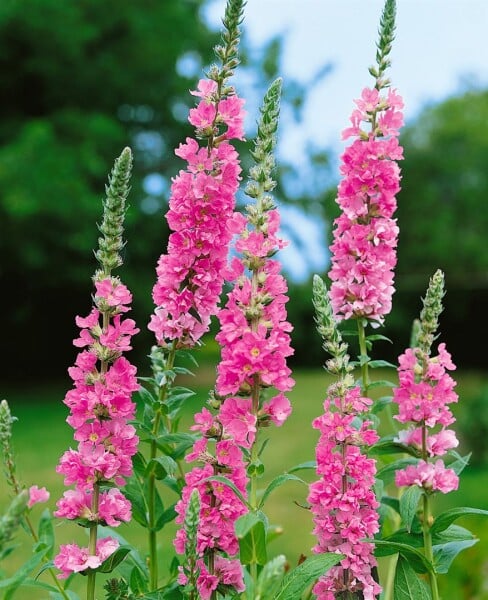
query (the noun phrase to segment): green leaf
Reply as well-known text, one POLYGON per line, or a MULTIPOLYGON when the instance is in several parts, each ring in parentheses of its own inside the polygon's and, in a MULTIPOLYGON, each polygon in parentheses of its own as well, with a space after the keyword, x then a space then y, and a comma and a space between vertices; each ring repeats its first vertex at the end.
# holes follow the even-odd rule
POLYGON ((148 517, 149 511, 144 491, 144 485, 137 475, 133 475, 128 481, 124 489, 124 494, 131 503, 132 505, 132 516, 135 521, 144 527, 148 528, 148 517))
POLYGON ((177 514, 175 510, 175 504, 166 509, 161 512, 156 511, 156 520, 155 531, 160 531, 164 526, 172 521, 176 518, 177 514))
POLYGON ((131 547, 127 546, 120 547, 103 562, 97 569, 93 569, 94 571, 102 573, 111 573, 126 557, 131 551, 131 547))
POLYGON ((376 380, 378 381, 373 381, 368 384, 368 390, 373 389, 379 387, 383 387, 396 388, 397 384, 387 380, 376 380))
POLYGON ((423 490, 419 487, 415 485, 408 488, 402 495, 399 502, 400 514, 403 522, 408 532, 410 532, 412 523, 417 511, 420 498, 423 494, 423 490))
POLYGON ((456 457, 456 460, 446 465, 446 466, 454 471, 459 476, 465 468, 469 463, 471 456, 472 452, 463 457, 456 452, 451 450, 450 454, 456 457))
MULTIPOLYGON (((50 596, 49 596, 51 600, 66 600, 65 596, 64 596, 59 592, 50 592, 50 596)), ((73 591, 65 589, 64 591, 67 596, 68 596, 69 600, 80 600, 79 596, 73 591)))
POLYGON ((392 403, 392 396, 383 396, 374 401, 371 411, 374 414, 381 412, 384 408, 392 403))
POLYGON ((368 363, 369 367, 374 369, 375 368, 392 368, 396 369, 396 365, 384 360, 373 360, 368 363))
POLYGON ((152 407, 157 404, 159 403, 158 398, 154 395, 146 388, 142 386, 141 386, 137 392, 137 393, 139 397, 145 405, 148 405, 152 407))
POLYGON ((451 525, 447 528, 442 531, 433 533, 432 536, 432 540, 434 545, 439 545, 447 542, 456 541, 462 541, 466 540, 475 539, 475 537, 472 532, 465 528, 457 525, 451 525))
POLYGON ((251 564, 265 565, 267 560, 266 539, 267 519, 261 511, 247 513, 240 517, 235 524, 235 532, 239 542, 240 552, 240 562, 246 565, 251 564))
POLYGON ((280 475, 273 479, 267 487, 260 501, 259 508, 263 506, 266 500, 270 493, 288 481, 296 481, 301 483, 307 485, 304 480, 290 473, 285 473, 280 475))
POLYGON ((218 476, 212 476, 204 480, 204 481, 221 483, 225 485, 230 488, 234 492, 244 505, 248 507, 251 511, 251 508, 248 503, 246 499, 240 491, 235 485, 235 484, 225 477, 217 475, 218 476))
POLYGON ((388 341, 389 343, 393 343, 392 340, 385 336, 380 334, 370 334, 372 335, 368 335, 366 338, 367 341, 388 341))
POLYGON ((384 467, 380 469, 377 473, 377 478, 382 479, 386 485, 394 481, 395 473, 397 470, 402 469, 410 465, 418 463, 418 459, 412 458, 402 458, 390 463, 384 467))
POLYGON ((301 470, 305 470, 310 469, 315 470, 317 466, 317 464, 315 460, 311 460, 313 461, 308 461, 297 465, 288 470, 288 473, 293 473, 301 470))
POLYGON ((472 546, 478 542, 478 539, 469 539, 471 540, 454 541, 443 544, 433 546, 434 562, 435 571, 440 574, 444 574, 447 573, 453 561, 461 551, 472 546))
POLYGON ((461 517, 471 515, 488 516, 488 510, 484 510, 475 508, 463 507, 458 507, 447 511, 437 516, 431 528, 431 532, 432 534, 440 532, 447 528, 456 520, 461 517))
POLYGON ((430 600, 431 597, 427 587, 419 578, 408 562, 403 556, 399 556, 398 559, 395 572, 394 587, 394 596, 395 600, 430 600))
POLYGON ((33 587, 46 590, 52 592, 59 592, 58 588, 51 584, 31 578, 26 578, 22 583, 22 587, 33 587))
POLYGON ((134 566, 131 572, 129 582, 130 590, 133 594, 140 595, 148 590, 148 582, 144 575, 137 566, 134 566))
POLYGON ((400 514, 399 500, 396 498, 388 496, 382 496, 381 501, 381 503, 391 508, 399 514, 400 514))
POLYGON ((375 556, 379 557, 391 555, 397 553, 406 558, 415 570, 420 573, 433 572, 433 566, 430 562, 421 552, 411 545, 387 540, 372 540, 375 545, 375 556))
POLYGON ((0 589, 4 588, 5 590, 4 600, 9 600, 13 595, 16 590, 28 576, 32 570, 36 568, 41 562, 46 554, 48 549, 45 547, 39 551, 21 566, 13 576, 7 579, 0 580, 0 589))
POLYGON ((343 559, 344 555, 332 553, 324 553, 326 554, 315 555, 310 557, 304 562, 286 574, 283 580, 280 588, 274 600, 297 600, 306 588, 322 575, 326 574, 329 570, 343 559))
MULTIPOLYGON (((405 545, 417 548, 423 548, 424 543, 423 536, 422 532, 408 532, 405 528, 401 528, 396 531, 392 534, 382 539, 384 540, 382 541, 398 543, 405 545)), ((378 552, 377 556, 383 556, 381 548, 378 552)), ((395 552, 389 552, 383 555, 389 555, 395 552)))
POLYGON ((266 563, 259 575, 253 600, 274 600, 276 594, 279 588, 285 572, 286 556, 280 555, 266 563))
MULTIPOLYGON (((128 579, 130 575, 130 569, 125 576, 123 572, 124 565, 130 562, 138 566, 138 567, 148 578, 148 568, 146 562, 136 548, 132 547, 131 551, 126 560, 119 568, 119 572, 123 574, 124 578, 128 579)), ((117 531, 110 527, 106 526, 98 526, 99 538, 110 537, 116 539, 121 546, 128 547, 130 546, 129 542, 117 531)))
POLYGON ((144 479, 147 479, 152 473, 157 480, 161 480, 168 476, 168 475, 173 476, 177 469, 177 464, 174 459, 169 456, 161 456, 156 458, 152 458, 148 463, 146 469, 144 479))
POLYGON ((398 453, 406 453, 411 455, 415 457, 419 457, 419 453, 411 446, 408 446, 392 440, 387 440, 385 441, 380 441, 372 446, 371 446, 369 450, 369 454, 376 456, 386 455, 398 453))

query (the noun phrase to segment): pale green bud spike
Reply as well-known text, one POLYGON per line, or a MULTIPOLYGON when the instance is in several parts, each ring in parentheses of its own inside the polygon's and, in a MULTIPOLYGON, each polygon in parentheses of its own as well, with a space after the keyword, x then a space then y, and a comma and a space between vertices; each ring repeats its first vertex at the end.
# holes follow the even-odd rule
POLYGON ((103 204, 104 211, 102 224, 98 226, 103 237, 99 237, 99 249, 94 253, 102 268, 95 274, 95 278, 102 278, 110 276, 112 270, 123 263, 120 253, 125 244, 123 240, 123 224, 125 216, 132 164, 132 152, 127 146, 115 161, 114 166, 109 177, 109 182, 106 188, 106 198, 103 204))
MULTIPOLYGON (((222 21, 224 26, 222 34, 222 45, 215 46, 214 51, 216 57, 221 63, 221 69, 211 69, 208 75, 212 79, 218 82, 221 86, 225 86, 226 80, 232 76, 235 69, 239 63, 238 51, 241 31, 239 27, 242 22, 244 8, 246 3, 245 0, 228 0, 226 6, 224 17, 222 21)), ((221 95, 225 96, 233 93, 232 88, 221 87, 221 95)))
POLYGON ((391 63, 389 57, 391 51, 394 38, 395 29, 396 7, 396 0, 386 0, 381 17, 379 29, 379 38, 377 44, 376 61, 377 67, 370 67, 370 72, 376 79, 376 88, 379 90, 389 85, 389 80, 383 77, 384 73, 391 63))
POLYGON ((278 78, 269 87, 264 97, 262 106, 260 110, 261 115, 258 124, 257 136, 251 154, 256 164, 250 169, 249 176, 250 180, 246 186, 245 193, 249 196, 258 200, 258 213, 262 210, 269 210, 273 208, 273 200, 267 193, 273 190, 276 184, 272 176, 275 165, 274 151, 276 144, 276 134, 279 120, 282 79, 278 78))
POLYGON ((12 434, 12 425, 17 419, 11 415, 10 407, 5 399, 0 402, 0 446, 2 451, 5 476, 8 484, 17 492, 18 490, 18 486, 15 474, 15 463, 11 444, 12 434))
POLYGON ((426 295, 423 301, 423 308, 420 315, 420 330, 418 336, 418 347, 429 356, 438 326, 439 317, 443 309, 442 300, 445 293, 444 286, 444 275, 441 270, 437 270, 430 280, 426 295))
POLYGON ((24 490, 15 497, 13 499, 8 507, 6 512, 0 519, 0 556, 6 544, 12 540, 26 510, 29 496, 28 491, 24 490))
POLYGON ((200 516, 200 498, 198 490, 194 489, 191 494, 184 521, 184 528, 186 535, 186 541, 185 552, 187 560, 185 571, 188 581, 183 590, 186 597, 190 600, 196 599, 197 595, 196 581, 198 576, 198 569, 196 564, 197 554, 197 541, 198 527, 200 516))
POLYGON ((316 313, 315 320, 318 332, 323 340, 323 349, 332 356, 332 359, 327 361, 326 366, 327 370, 333 374, 346 374, 353 370, 349 364, 348 345, 343 340, 334 317, 333 312, 325 282, 318 275, 314 275, 313 282, 313 302, 316 313))

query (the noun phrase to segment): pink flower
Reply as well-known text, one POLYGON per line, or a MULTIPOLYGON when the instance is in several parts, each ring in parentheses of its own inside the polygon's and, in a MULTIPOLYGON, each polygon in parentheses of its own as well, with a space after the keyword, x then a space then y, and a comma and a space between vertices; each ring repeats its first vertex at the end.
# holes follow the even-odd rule
POLYGON ((268 414, 275 425, 280 426, 286 421, 292 410, 290 402, 288 398, 281 393, 272 398, 269 402, 264 402, 262 410, 264 414, 268 414))
POLYGON ((164 346, 174 340, 181 346, 193 346, 209 328, 211 316, 215 314, 223 283, 223 273, 232 234, 226 224, 232 215, 241 172, 238 155, 229 139, 243 139, 242 123, 243 119, 242 101, 237 96, 217 97, 218 88, 213 80, 200 80, 198 90, 191 93, 201 99, 197 106, 190 110, 189 121, 196 127, 198 135, 206 138, 202 145, 190 138, 176 150, 176 154, 187 162, 187 169, 181 171, 173 180, 168 212, 166 216, 171 231, 168 243, 167 254, 160 256, 157 267, 157 281, 153 289, 153 297, 156 308, 148 327, 155 335, 158 344, 164 346), (209 136, 219 137, 219 144, 207 145, 209 136))
POLYGON ((50 494, 45 487, 40 488, 36 485, 34 485, 29 488, 29 499, 27 504, 29 508, 38 503, 43 503, 49 501, 50 494))
POLYGON ((112 538, 103 538, 97 542, 96 551, 96 555, 90 555, 88 548, 81 548, 74 544, 61 545, 59 554, 54 559, 54 565, 62 571, 58 576, 59 580, 67 578, 73 573, 81 572, 90 569, 96 569, 112 554, 116 551, 119 545, 118 541, 112 538))
POLYGON ((398 130, 404 122, 400 109, 403 105, 400 96, 391 91, 383 98, 377 90, 365 88, 351 117, 352 126, 344 131, 343 138, 353 136, 357 137, 345 151, 342 157, 341 173, 343 177, 338 188, 337 202, 342 210, 341 216, 335 220, 334 240, 331 246, 332 262, 329 276, 332 281, 330 296, 335 315, 339 319, 363 317, 376 324, 382 323, 386 314, 391 310, 391 298, 394 291, 393 282, 393 270, 396 264, 396 251, 398 228, 392 216, 396 208, 396 195, 400 189, 400 172, 396 161, 402 158, 402 152, 397 140, 398 130), (371 128, 374 120, 375 128, 368 132, 360 128, 362 122, 371 128))
POLYGON ((442 460, 440 459, 433 463, 428 463, 422 460, 416 465, 410 465, 404 469, 396 471, 395 478, 395 482, 397 486, 409 486, 416 485, 423 488, 428 491, 439 491, 443 493, 447 493, 458 488, 459 478, 452 469, 446 468, 442 460))
MULTIPOLYGON (((356 386, 338 395, 328 397, 324 403, 324 414, 314 420, 313 427, 320 430, 320 437, 316 448, 317 474, 321 477, 310 485, 308 498, 315 526, 314 530, 318 543, 312 550, 317 553, 336 552, 346 555, 341 563, 318 581, 313 590, 317 598, 333 600, 337 594, 345 589, 361 593, 363 597, 373 599, 382 591, 373 578, 371 571, 376 565, 372 544, 362 541, 366 538, 373 538, 379 529, 377 509, 378 505, 373 489, 376 471, 375 461, 361 452, 360 446, 374 444, 378 438, 369 421, 360 421, 358 415, 366 411, 371 401, 360 396, 360 389, 356 386)), ((328 390, 337 394, 334 384, 328 390)))

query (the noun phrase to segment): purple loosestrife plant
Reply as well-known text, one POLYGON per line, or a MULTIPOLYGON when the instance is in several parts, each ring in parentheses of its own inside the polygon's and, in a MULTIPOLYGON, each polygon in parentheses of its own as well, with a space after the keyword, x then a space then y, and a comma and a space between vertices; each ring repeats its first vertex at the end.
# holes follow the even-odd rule
MULTIPOLYGON (((249 511, 258 512, 257 475, 263 471, 258 455, 257 436, 259 428, 273 422, 280 426, 291 411, 290 403, 284 395, 294 385, 285 358, 292 353, 289 334, 291 327, 286 320, 286 283, 280 272, 280 264, 271 258, 284 244, 277 236, 279 216, 269 193, 276 185, 270 175, 274 165, 273 151, 278 120, 281 81, 277 80, 266 94, 253 155, 257 164, 252 168, 246 192, 256 203, 246 207, 247 216, 235 212, 230 228, 238 236, 235 246, 238 256, 234 257, 225 275, 234 284, 225 306, 219 313, 220 331, 215 337, 222 347, 222 358, 217 368, 216 392, 211 403, 220 410, 214 418, 206 407, 196 417, 195 429, 204 434, 186 459, 203 461, 203 467, 196 467, 188 474, 182 500, 177 507, 179 523, 183 522, 192 489, 199 489, 201 501, 199 532, 197 550, 204 560, 200 562, 197 586, 201 598, 210 598, 215 590, 222 590, 232 582, 237 591, 243 591, 242 574, 238 580, 233 574, 241 572, 240 562, 225 558, 239 553, 238 541, 234 529, 237 519, 249 511), (266 400, 262 392, 272 387, 278 392, 266 400), (208 440, 215 440, 215 456, 208 452, 208 440), (246 465, 251 483, 248 503, 247 484, 246 465), (233 485, 222 483, 223 476, 233 485), (217 476, 217 480, 207 481, 213 476, 217 476)), ((187 530, 181 529, 177 537, 177 550, 182 553, 187 530)), ((257 577, 257 561, 250 562, 255 581, 257 577)))
POLYGON ((67 421, 75 431, 74 438, 78 443, 77 450, 69 449, 60 459, 57 472, 64 475, 66 485, 74 485, 74 489, 66 491, 57 504, 56 516, 74 520, 89 529, 89 545, 83 549, 74 544, 63 545, 54 560, 55 566, 61 570, 61 579, 79 572, 87 574, 87 600, 94 600, 96 571, 117 549, 120 543, 113 537, 98 538, 98 524, 116 526, 131 519, 131 504, 119 489, 132 473, 132 457, 137 449, 138 440, 134 427, 128 423, 135 417, 135 405, 130 396, 139 386, 136 379, 136 368, 122 355, 131 349, 130 338, 139 331, 132 320, 124 316, 130 309, 131 293, 111 271, 122 264, 120 252, 124 244, 122 238, 125 209, 132 159, 131 151, 127 147, 115 162, 108 185, 98 250, 95 255, 101 266, 94 275, 94 307, 88 316, 75 318, 81 332, 73 344, 81 350, 73 366, 68 371, 75 385, 66 395, 64 402, 71 409, 67 421))
POLYGON ((323 415, 314 420, 313 427, 320 431, 320 438, 316 450, 317 473, 321 478, 311 484, 308 499, 314 519, 314 533, 319 541, 313 550, 317 553, 336 552, 344 555, 341 563, 318 581, 313 590, 317 600, 350 599, 360 597, 366 600, 374 600, 381 590, 373 575, 377 565, 373 552, 375 546, 365 538, 372 538, 379 530, 378 502, 373 489, 376 471, 375 460, 367 457, 361 448, 370 446, 376 442, 378 437, 366 415, 373 401, 361 395, 360 387, 356 385, 352 374, 353 368, 349 361, 348 348, 337 327, 324 282, 316 275, 314 281, 314 302, 318 330, 324 341, 324 349, 332 356, 326 363, 327 370, 335 379, 328 389, 323 415))
MULTIPOLYGON (((160 257, 157 267, 157 280, 152 292, 156 307, 148 328, 154 332, 158 346, 152 353, 153 376, 150 381, 153 392, 148 402, 142 427, 151 436, 148 466, 149 477, 147 493, 149 544, 149 560, 151 591, 158 587, 158 564, 156 534, 158 530, 158 492, 156 488, 158 443, 158 436, 175 433, 183 401, 193 392, 176 388, 173 383, 177 373, 188 373, 188 369, 175 365, 177 356, 183 358, 182 349, 192 349, 208 329, 212 315, 216 314, 224 280, 223 275, 232 234, 228 224, 235 208, 235 196, 239 186, 241 169, 238 155, 232 140, 243 140, 244 101, 238 97, 229 80, 238 64, 238 50, 244 0, 228 0, 223 21, 222 45, 217 45, 214 50, 219 65, 212 65, 205 79, 200 80, 197 90, 191 93, 198 98, 197 106, 190 110, 189 121, 195 128, 195 138, 189 138, 175 151, 188 164, 173 180, 166 218, 171 231, 168 242, 167 252, 160 257)), ((178 460, 179 470, 177 486, 182 486, 183 471, 179 460, 181 456, 174 444, 164 445, 159 441, 159 447, 168 457, 178 460)))

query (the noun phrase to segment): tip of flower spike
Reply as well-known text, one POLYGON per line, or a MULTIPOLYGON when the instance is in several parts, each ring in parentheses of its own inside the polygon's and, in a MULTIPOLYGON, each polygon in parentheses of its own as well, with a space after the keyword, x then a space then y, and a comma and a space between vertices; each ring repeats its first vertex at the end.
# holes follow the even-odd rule
POLYGON ((112 270, 122 264, 120 253, 125 244, 122 238, 123 232, 123 223, 125 216, 127 198, 130 189, 129 184, 133 160, 132 152, 129 147, 125 147, 115 162, 109 177, 109 182, 106 188, 106 198, 103 205, 103 221, 99 227, 100 233, 104 236, 99 238, 99 249, 94 253, 101 266, 101 272, 96 274, 104 277, 109 276, 112 270))
POLYGON ((384 73, 391 63, 389 57, 394 39, 396 12, 396 0, 386 0, 384 6, 380 22, 379 31, 379 39, 377 43, 376 61, 377 67, 370 67, 369 71, 371 75, 376 78, 376 89, 380 90, 388 86, 390 82, 388 79, 383 77, 384 73))

